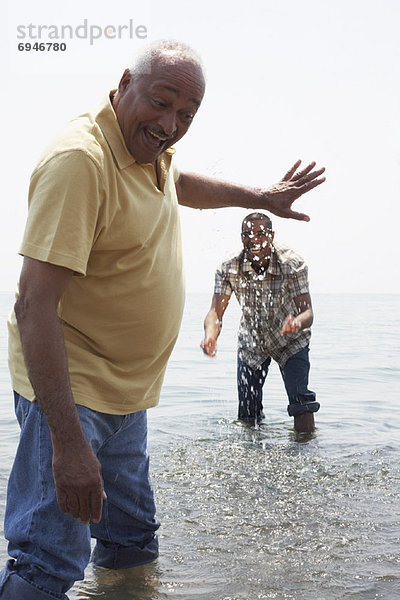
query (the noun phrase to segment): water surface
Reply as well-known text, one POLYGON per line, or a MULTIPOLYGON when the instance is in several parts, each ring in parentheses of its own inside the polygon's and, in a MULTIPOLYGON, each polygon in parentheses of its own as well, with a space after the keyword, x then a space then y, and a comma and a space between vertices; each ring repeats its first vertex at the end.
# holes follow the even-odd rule
MULTIPOLYGON (((235 420, 237 408, 235 381, 236 356, 234 343, 239 311, 233 304, 227 309, 217 360, 206 358, 199 349, 203 319, 210 303, 206 295, 189 295, 181 335, 169 365, 159 407, 149 411, 149 441, 152 476, 160 521, 160 559, 147 567, 115 572, 88 566, 85 582, 78 582, 70 593, 71 599, 138 600, 256 600, 269 598, 318 600, 400 598, 400 468, 399 365, 400 337, 399 296, 316 296, 311 356, 311 384, 321 404, 315 436, 297 438, 286 412, 286 397, 277 364, 272 365, 265 388, 265 422, 259 428, 241 425, 235 420)), ((2 332, 0 356, 0 519, 4 516, 5 487, 18 434, 13 415, 2 332)), ((10 296, 2 296, 2 316, 11 304, 10 296)), ((0 543, 1 562, 6 559, 6 541, 0 543)))

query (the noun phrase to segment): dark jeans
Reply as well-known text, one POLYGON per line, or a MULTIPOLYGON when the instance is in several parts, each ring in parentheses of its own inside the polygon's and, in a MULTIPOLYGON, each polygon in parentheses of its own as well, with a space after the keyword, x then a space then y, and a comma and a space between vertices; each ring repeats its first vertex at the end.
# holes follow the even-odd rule
MULTIPOLYGON (((308 389, 308 381, 310 365, 309 360, 309 348, 306 347, 289 358, 284 366, 280 368, 281 373, 289 401, 287 409, 289 416, 296 416, 306 412, 316 412, 320 406, 315 400, 316 394, 308 389)), ((239 404, 238 419, 246 421, 260 421, 264 417, 263 410, 263 386, 268 373, 268 369, 272 358, 267 358, 259 368, 253 369, 238 357, 237 381, 239 404)))

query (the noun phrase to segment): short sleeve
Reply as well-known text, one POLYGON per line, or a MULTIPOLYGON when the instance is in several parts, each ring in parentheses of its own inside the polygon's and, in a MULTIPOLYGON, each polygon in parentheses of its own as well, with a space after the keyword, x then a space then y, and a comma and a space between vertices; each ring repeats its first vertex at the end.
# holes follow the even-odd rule
POLYGON ((214 294, 217 294, 230 296, 233 290, 231 282, 227 274, 223 268, 223 264, 217 268, 215 275, 214 294))
POLYGON ((27 223, 21 247, 20 254, 42 261, 65 267, 85 276, 87 264, 96 234, 99 211, 104 191, 99 169, 91 157, 81 150, 74 150, 57 154, 37 169, 32 175, 29 193, 29 207, 27 223))
POLYGON ((291 276, 289 281, 289 285, 290 291, 292 298, 296 297, 303 294, 309 293, 308 272, 308 267, 303 263, 297 267, 291 276))

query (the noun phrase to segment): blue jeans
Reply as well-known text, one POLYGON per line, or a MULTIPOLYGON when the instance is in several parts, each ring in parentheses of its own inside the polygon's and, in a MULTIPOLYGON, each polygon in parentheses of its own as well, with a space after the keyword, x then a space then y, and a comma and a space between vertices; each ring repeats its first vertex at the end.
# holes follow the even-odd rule
POLYGON ((147 452, 147 412, 143 411, 126 415, 112 415, 100 413, 81 406, 77 407, 83 430, 101 465, 107 499, 104 503, 101 522, 88 526, 61 511, 57 503, 52 468, 52 446, 48 425, 37 402, 32 403, 15 393, 15 410, 21 429, 21 436, 13 467, 9 478, 5 519, 5 536, 9 541, 8 552, 12 558, 0 574, 0 600, 53 598, 66 599, 65 593, 76 581, 84 578, 84 570, 91 558, 91 536, 97 540, 92 556, 94 564, 112 569, 125 568, 153 561, 158 557, 158 542, 156 534, 159 524, 155 517, 155 505, 149 477, 149 460, 147 452))
MULTIPOLYGON (((279 366, 288 397, 289 403, 287 408, 289 416, 297 416, 305 412, 316 412, 320 407, 319 403, 315 401, 316 394, 308 389, 308 381, 310 365, 309 360, 309 348, 306 347, 289 358, 283 367, 279 366)), ((237 382, 239 404, 238 419, 251 422, 262 420, 264 416, 263 411, 263 386, 268 373, 268 369, 272 358, 267 358, 259 368, 253 369, 241 360, 238 355, 237 382)))

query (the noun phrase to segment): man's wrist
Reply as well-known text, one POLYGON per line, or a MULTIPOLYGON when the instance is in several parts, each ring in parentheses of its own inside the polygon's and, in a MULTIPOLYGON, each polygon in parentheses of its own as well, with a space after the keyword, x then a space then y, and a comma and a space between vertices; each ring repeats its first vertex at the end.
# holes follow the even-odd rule
POLYGON ((255 196, 255 204, 253 201, 253 204, 248 206, 249 209, 253 208, 255 209, 270 210, 272 199, 273 195, 269 189, 261 188, 254 188, 255 196))
POLYGON ((54 420, 50 428, 52 444, 55 451, 63 451, 66 447, 70 448, 76 448, 78 451, 88 444, 87 440, 83 432, 77 411, 69 415, 64 415, 63 421, 55 423, 54 420))

